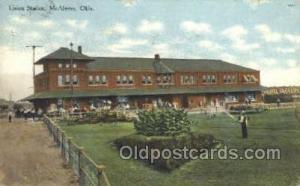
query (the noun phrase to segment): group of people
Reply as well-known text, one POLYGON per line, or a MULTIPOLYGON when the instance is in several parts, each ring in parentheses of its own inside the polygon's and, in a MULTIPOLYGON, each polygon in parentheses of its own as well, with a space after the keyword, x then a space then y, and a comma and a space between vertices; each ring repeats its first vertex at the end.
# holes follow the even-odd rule
POLYGON ((43 114, 43 113, 42 109, 37 109, 31 108, 33 109, 20 109, 14 110, 16 111, 10 110, 8 113, 8 119, 9 123, 11 123, 14 116, 15 117, 20 118, 24 118, 25 120, 32 119, 34 122, 36 119, 37 118, 41 118, 43 114))

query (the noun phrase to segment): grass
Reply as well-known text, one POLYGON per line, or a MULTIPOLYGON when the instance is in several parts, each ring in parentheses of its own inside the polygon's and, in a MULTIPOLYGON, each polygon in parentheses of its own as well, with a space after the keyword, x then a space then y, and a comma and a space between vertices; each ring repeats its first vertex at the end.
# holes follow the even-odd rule
POLYGON ((248 147, 255 148, 266 148, 275 147, 281 149, 281 160, 222 160, 218 159, 210 160, 194 160, 187 163, 172 172, 160 172, 135 160, 122 160, 119 156, 118 150, 112 145, 112 141, 119 137, 135 133, 132 123, 122 123, 89 125, 63 126, 68 135, 73 137, 76 143, 84 147, 87 152, 97 163, 107 165, 106 171, 110 180, 113 185, 136 185, 140 186, 147 185, 186 185, 270 185, 278 186, 287 185, 295 185, 300 184, 300 124, 295 118, 294 110, 290 109, 286 110, 278 110, 257 114, 250 115, 250 121, 248 129, 249 137, 246 141, 241 138, 240 125, 230 118, 222 114, 213 119, 208 119, 204 116, 200 115, 191 115, 190 117, 194 122, 191 130, 214 135, 217 139, 221 140, 230 148, 234 148, 243 149, 248 147))

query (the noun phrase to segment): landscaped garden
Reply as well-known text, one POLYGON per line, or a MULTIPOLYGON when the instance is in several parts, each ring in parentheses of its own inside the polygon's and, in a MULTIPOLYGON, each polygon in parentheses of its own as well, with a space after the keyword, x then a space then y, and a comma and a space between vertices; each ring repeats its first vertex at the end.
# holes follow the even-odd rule
POLYGON ((97 163, 106 165, 106 172, 112 185, 173 185, 251 185, 295 185, 300 184, 300 124, 295 118, 295 112, 292 108, 285 110, 276 110, 249 115, 250 119, 248 128, 249 138, 245 140, 242 139, 240 125, 235 121, 224 114, 220 114, 211 119, 199 114, 189 115, 189 118, 192 122, 191 131, 193 132, 212 135, 230 148, 244 149, 247 148, 281 148, 281 160, 223 160, 219 159, 209 160, 193 160, 189 161, 172 171, 160 171, 135 159, 125 160, 120 159, 119 151, 113 143, 116 139, 136 133, 133 122, 122 122, 76 125, 67 125, 61 124, 66 133, 73 138, 76 143, 85 148, 85 150, 97 163))

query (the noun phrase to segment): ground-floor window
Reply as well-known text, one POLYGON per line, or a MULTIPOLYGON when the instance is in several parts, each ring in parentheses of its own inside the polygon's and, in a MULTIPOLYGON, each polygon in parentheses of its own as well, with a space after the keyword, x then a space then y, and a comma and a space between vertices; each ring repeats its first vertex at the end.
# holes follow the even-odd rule
POLYGON ((256 96, 255 92, 247 92, 245 96, 245 99, 252 101, 255 101, 256 100, 256 96))
POLYGON ((224 100, 225 98, 225 102, 238 102, 238 98, 239 98, 237 94, 235 94, 225 93, 224 100))

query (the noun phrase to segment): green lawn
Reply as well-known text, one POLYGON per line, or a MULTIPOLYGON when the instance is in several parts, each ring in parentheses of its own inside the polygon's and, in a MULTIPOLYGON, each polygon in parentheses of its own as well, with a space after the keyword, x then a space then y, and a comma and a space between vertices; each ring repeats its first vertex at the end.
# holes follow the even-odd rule
POLYGON ((76 143, 84 147, 87 153, 99 164, 103 164, 107 166, 106 171, 113 186, 124 185, 150 186, 159 185, 219 185, 276 185, 280 186, 287 185, 295 185, 300 184, 300 123, 295 120, 294 110, 279 110, 257 114, 250 115, 249 136, 248 140, 242 140, 241 135, 240 126, 230 118, 224 115, 220 115, 213 119, 209 119, 200 115, 192 115, 191 118, 194 122, 193 126, 193 130, 214 135, 216 138, 222 140, 230 148, 234 147, 240 149, 249 147, 253 148, 257 147, 261 148, 276 147, 281 149, 281 160, 194 160, 187 163, 172 172, 161 172, 144 165, 136 160, 124 160, 120 159, 118 150, 112 145, 112 141, 117 138, 122 136, 131 134, 135 132, 131 123, 122 123, 89 125, 63 126, 68 135, 73 137, 76 143))

